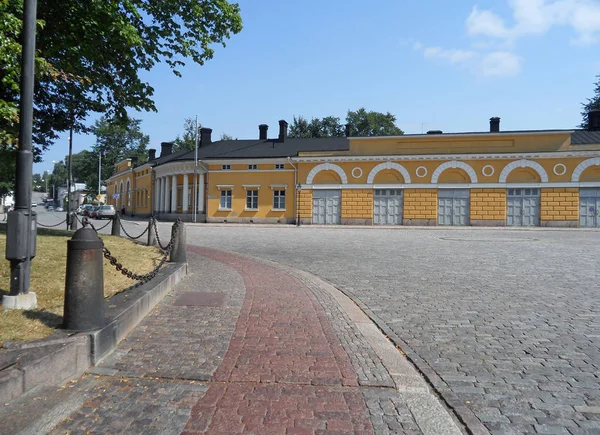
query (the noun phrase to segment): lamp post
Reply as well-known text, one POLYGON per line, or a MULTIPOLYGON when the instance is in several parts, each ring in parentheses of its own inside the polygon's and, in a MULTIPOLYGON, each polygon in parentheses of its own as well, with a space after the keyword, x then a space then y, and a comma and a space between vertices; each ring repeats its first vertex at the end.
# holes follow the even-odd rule
POLYGON ((37 304, 35 293, 29 292, 30 284, 31 262, 35 256, 36 244, 36 213, 31 209, 33 156, 32 147, 33 102, 34 84, 35 39, 36 35, 36 0, 25 0, 23 11, 22 47, 20 89, 20 104, 19 113, 20 125, 16 166, 15 208, 8 216, 7 228, 6 259, 10 261, 11 274, 9 295, 3 297, 2 303, 5 308, 22 309, 28 309, 35 308, 37 304))

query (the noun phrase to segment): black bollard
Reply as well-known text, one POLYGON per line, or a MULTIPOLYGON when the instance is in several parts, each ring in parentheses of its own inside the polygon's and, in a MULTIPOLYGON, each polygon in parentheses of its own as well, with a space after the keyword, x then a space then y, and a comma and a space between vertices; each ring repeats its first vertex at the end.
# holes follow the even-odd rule
POLYGON ((78 230, 67 243, 67 263, 64 310, 64 328, 68 330, 83 331, 98 329, 104 326, 105 320, 103 261, 103 243, 92 228, 85 227, 78 230))
POLYGON ((154 221, 151 220, 148 225, 148 231, 147 229, 148 234, 147 241, 147 246, 154 246, 157 244, 156 237, 154 229, 154 221))
POLYGON ((119 236, 119 238, 121 234, 120 223, 120 217, 118 213, 112 218, 112 222, 111 235, 114 236, 119 236))
POLYGON ((175 225, 173 226, 172 231, 173 244, 172 249, 170 255, 170 262, 181 263, 187 263, 186 248, 186 235, 185 224, 181 221, 179 221, 178 224, 177 234, 175 234, 175 225))

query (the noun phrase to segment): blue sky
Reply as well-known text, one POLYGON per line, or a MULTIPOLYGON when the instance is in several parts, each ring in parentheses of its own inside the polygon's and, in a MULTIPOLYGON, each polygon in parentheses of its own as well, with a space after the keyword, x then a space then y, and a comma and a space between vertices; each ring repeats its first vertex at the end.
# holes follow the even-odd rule
MULTIPOLYGON (((600 0, 424 0, 420 1, 398 0, 305 0, 301 1, 239 0, 245 29, 227 42, 227 47, 216 47, 215 56, 203 66, 189 64, 182 70, 184 78, 176 78, 164 64, 143 75, 154 87, 157 113, 141 113, 134 115, 142 120, 142 130, 151 137, 151 147, 160 149, 160 142, 172 140, 181 132, 184 118, 197 116, 202 124, 213 129, 213 138, 225 133, 241 139, 258 137, 258 124, 268 123, 271 135, 276 135, 279 118, 291 122, 294 115, 310 118, 334 115, 344 119, 347 111, 359 108, 394 113, 398 125, 407 133, 421 133, 422 129, 440 129, 446 132, 486 131, 489 117, 500 116, 502 130, 572 128, 580 123, 581 102, 592 95, 596 75, 600 73, 600 0)), ((52 168, 52 160, 62 160, 68 151, 68 138, 65 134, 44 156, 44 162, 34 165, 34 174, 52 168)), ((74 153, 94 145, 92 135, 74 137, 74 153)))

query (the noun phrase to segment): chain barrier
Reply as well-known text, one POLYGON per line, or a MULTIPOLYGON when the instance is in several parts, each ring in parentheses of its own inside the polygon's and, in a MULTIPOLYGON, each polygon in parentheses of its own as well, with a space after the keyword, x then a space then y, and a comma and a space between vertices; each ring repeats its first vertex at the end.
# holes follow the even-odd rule
POLYGON ((157 226, 157 222, 155 218, 152 218, 152 226, 154 227, 155 237, 158 245, 161 250, 164 251, 167 249, 168 245, 167 246, 163 246, 161 243, 159 235, 157 226))
MULTIPOLYGON (((137 274, 122 265, 117 259, 103 243, 103 255, 115 269, 132 280, 138 281, 138 285, 148 282, 157 275, 159 271, 167 261, 173 247, 175 239, 179 230, 180 221, 179 220, 174 223, 172 236, 168 244, 163 250, 163 255, 158 264, 153 270, 145 274, 137 274)), ((98 231, 90 221, 86 219, 84 225, 90 225, 96 232, 98 231)))
POLYGON ((126 230, 123 225, 121 220, 119 218, 119 223, 121 228, 127 237, 128 237, 133 240, 137 240, 144 236, 148 230, 149 228, 149 226, 146 227, 146 228, 139 236, 135 237, 130 235, 126 230))
POLYGON ((53 225, 47 225, 41 224, 38 220, 37 225, 46 228, 52 228, 57 227, 66 223, 67 221, 66 217, 64 220, 57 224, 53 225))
POLYGON ((108 222, 101 227, 96 230, 99 231, 107 227, 111 224, 112 224, 112 220, 110 219, 109 218, 108 222))

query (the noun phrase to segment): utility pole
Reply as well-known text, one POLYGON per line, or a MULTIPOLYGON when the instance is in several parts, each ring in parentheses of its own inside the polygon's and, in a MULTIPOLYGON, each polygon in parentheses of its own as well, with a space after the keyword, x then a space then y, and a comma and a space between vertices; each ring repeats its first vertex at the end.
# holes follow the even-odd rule
POLYGON ((198 189, 198 117, 196 114, 195 127, 195 146, 194 169, 194 194, 193 209, 194 207, 193 214, 193 222, 196 223, 197 219, 198 198, 199 194, 198 189))
POLYGON ((72 167, 72 155, 73 133, 73 117, 72 117, 70 130, 69 135, 69 154, 68 169, 67 192, 67 209, 66 216, 67 230, 72 229, 71 208, 71 203, 72 167))
POLYGON ((33 163, 32 144, 34 73, 36 25, 36 0, 25 0, 23 13, 22 47, 20 89, 20 102, 19 117, 20 121, 16 168, 15 209, 8 214, 6 252, 6 259, 10 261, 11 274, 9 295, 3 297, 2 303, 4 308, 23 309, 31 309, 37 306, 36 296, 34 292, 29 292, 30 286, 31 262, 36 253, 36 213, 31 209, 32 189, 32 167, 33 163))
POLYGON ((101 195, 101 177, 102 171, 101 173, 102 163, 102 158, 101 160, 102 155, 102 151, 100 149, 99 151, 99 161, 98 184, 98 195, 101 195))

